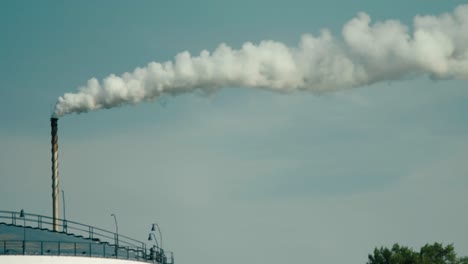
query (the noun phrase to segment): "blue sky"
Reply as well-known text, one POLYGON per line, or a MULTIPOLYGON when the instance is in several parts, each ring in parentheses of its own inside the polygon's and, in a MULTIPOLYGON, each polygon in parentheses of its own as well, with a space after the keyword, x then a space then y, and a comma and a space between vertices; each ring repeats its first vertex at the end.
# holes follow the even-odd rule
MULTIPOLYGON (((146 239, 150 223, 157 221, 162 228, 165 246, 175 251, 177 262, 237 263, 243 258, 259 263, 311 262, 320 263, 364 263, 374 247, 398 242, 416 248, 431 242, 454 243, 460 255, 468 255, 468 213, 466 209, 468 126, 466 120, 468 91, 466 80, 433 80, 424 76, 382 83, 319 96, 304 92, 285 95, 239 87, 228 87, 213 95, 189 94, 173 97, 163 97, 159 101, 63 117, 59 121, 60 185, 67 195, 67 218, 113 230, 112 212, 117 215, 121 232, 142 240, 146 239)), ((461 1, 279 1, 154 1, 3 1, 0 10, 0 148, 0 209, 50 215, 50 131, 49 116, 58 96, 73 91, 92 77, 102 78, 112 73, 120 74, 153 61, 167 61, 185 49, 197 55, 203 49, 212 50, 223 42, 236 48, 246 41, 258 42, 264 39, 272 39, 296 46, 302 33, 318 34, 321 28, 328 28, 336 35, 340 35, 342 25, 364 10, 375 20, 397 19, 409 25, 416 14, 439 14, 452 11, 461 1)))

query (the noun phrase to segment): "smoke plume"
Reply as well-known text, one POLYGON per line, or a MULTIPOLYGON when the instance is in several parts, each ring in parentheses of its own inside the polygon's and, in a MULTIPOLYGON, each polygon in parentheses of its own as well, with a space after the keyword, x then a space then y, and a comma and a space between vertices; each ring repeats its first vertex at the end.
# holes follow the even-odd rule
POLYGON ((420 75, 428 75, 432 78, 441 79, 453 78, 468 79, 468 5, 462 5, 455 8, 453 12, 435 16, 415 16, 412 29, 396 20, 371 23, 370 15, 361 12, 343 26, 341 38, 336 38, 327 30, 322 30, 319 36, 307 34, 303 35, 297 47, 287 47, 284 43, 268 40, 263 41, 258 44, 245 43, 238 51, 223 43, 212 52, 204 50, 197 56, 193 56, 187 51, 177 54, 173 60, 162 63, 152 62, 146 66, 118 76, 112 74, 100 81, 95 78, 91 79, 75 93, 67 93, 59 97, 55 107, 54 116, 58 117, 71 113, 79 113, 156 99, 163 95, 175 95, 200 90, 211 93, 223 87, 233 86, 260 88, 283 93, 288 93, 300 90, 321 93, 342 89, 363 86, 382 81, 395 80, 420 75))

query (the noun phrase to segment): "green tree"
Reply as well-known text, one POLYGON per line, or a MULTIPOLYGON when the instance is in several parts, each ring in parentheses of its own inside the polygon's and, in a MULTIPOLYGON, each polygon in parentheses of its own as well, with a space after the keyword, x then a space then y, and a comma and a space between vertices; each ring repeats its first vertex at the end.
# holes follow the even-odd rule
POLYGON ((436 243, 432 245, 427 244, 421 248, 420 253, 420 264, 457 264, 457 260, 453 245, 447 245, 445 248, 442 244, 436 243))
POLYGON ((368 264, 410 264, 417 263, 419 255, 411 249, 407 247, 403 247, 395 243, 391 249, 382 247, 380 248, 375 248, 373 255, 368 256, 369 259, 368 264))
POLYGON ((419 252, 417 252, 410 248, 398 244, 394 244, 391 249, 385 247, 375 248, 373 254, 369 254, 367 264, 468 264, 468 257, 457 258, 454 247, 450 244, 444 247, 441 243, 435 243, 433 244, 427 244, 421 248, 419 252))
POLYGON ((459 259, 457 264, 468 264, 468 257, 463 257, 459 259))

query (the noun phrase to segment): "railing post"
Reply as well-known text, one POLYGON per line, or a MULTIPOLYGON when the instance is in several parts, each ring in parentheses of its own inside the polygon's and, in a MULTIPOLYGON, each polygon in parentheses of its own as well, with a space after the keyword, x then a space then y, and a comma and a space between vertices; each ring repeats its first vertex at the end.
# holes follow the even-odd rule
POLYGON ((76 256, 77 251, 76 242, 74 242, 74 256, 76 256))
POLYGON ((89 245, 89 255, 91 258, 91 251, 92 247, 91 249, 91 243, 87 244, 89 245))
POLYGON ((63 224, 62 228, 64 229, 62 229, 64 233, 67 233, 67 221, 66 220, 62 220, 62 226, 63 224))
POLYGON ((41 251, 40 250, 41 254, 42 256, 43 254, 43 242, 42 240, 40 245, 41 251))
POLYGON ((93 227, 89 226, 89 237, 92 241, 93 237, 93 227))
POLYGON ((115 246, 115 253, 114 253, 116 258, 118 258, 118 246, 119 242, 118 239, 118 234, 114 234, 115 246))
POLYGON ((106 248, 104 243, 103 245, 103 256, 105 259, 106 255, 106 248))
POLYGON ((60 256, 61 247, 61 243, 59 240, 58 245, 58 255, 60 256))

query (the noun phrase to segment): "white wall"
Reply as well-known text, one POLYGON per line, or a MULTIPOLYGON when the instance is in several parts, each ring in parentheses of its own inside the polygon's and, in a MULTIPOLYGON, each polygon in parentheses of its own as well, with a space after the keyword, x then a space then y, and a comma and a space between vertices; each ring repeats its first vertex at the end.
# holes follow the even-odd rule
POLYGON ((139 262, 133 261, 116 259, 100 258, 81 257, 63 256, 20 256, 17 255, 13 256, 0 256, 0 263, 3 264, 140 264, 144 262, 139 262))

